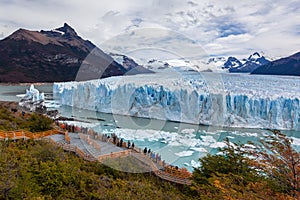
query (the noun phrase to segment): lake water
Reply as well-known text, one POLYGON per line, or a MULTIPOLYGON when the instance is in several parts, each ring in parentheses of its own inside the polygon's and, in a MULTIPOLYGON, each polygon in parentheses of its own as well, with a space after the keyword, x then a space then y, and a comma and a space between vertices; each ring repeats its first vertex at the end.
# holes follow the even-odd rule
MULTIPOLYGON (((81 121, 79 122, 68 122, 84 126, 88 126, 92 128, 96 131, 109 134, 114 133, 125 140, 129 140, 142 149, 146 147, 160 154, 165 161, 173 165, 187 168, 191 171, 193 166, 197 166, 199 157, 205 156, 208 153, 214 154, 218 153, 218 148, 224 146, 224 140, 227 136, 231 142, 244 143, 248 141, 257 142, 265 136, 270 134, 268 130, 258 129, 224 128, 223 127, 203 126, 175 122, 147 119, 116 115, 102 113, 90 111, 64 106, 57 105, 52 99, 48 99, 45 104, 51 109, 58 109, 61 115, 65 117, 73 117, 81 121)), ((24 94, 29 85, 0 85, 0 100, 7 101, 18 101, 21 99, 16 95, 24 94)), ((281 131, 294 139, 293 145, 300 152, 300 131, 281 131)), ((44 92, 50 96, 52 92, 52 84, 35 86, 39 91, 44 92)))

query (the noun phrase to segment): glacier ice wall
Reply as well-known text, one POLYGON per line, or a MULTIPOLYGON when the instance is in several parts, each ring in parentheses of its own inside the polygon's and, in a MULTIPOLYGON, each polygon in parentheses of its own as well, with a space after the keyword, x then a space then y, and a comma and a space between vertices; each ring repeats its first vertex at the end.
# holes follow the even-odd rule
POLYGON ((230 74, 198 73, 188 72, 186 73, 170 73, 115 77, 98 80, 79 82, 55 83, 53 87, 53 91, 54 97, 60 100, 62 104, 95 111, 140 117, 176 121, 189 123, 231 127, 267 128, 271 128, 295 130, 300 130, 300 78, 265 76, 244 75, 238 74, 230 74))

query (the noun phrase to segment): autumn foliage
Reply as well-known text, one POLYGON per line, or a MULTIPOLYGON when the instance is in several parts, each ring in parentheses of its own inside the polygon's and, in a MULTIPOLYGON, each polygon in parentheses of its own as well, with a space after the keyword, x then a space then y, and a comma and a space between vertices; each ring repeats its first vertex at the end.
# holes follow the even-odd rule
POLYGON ((292 146, 292 140, 288 138, 279 131, 275 130, 271 136, 267 136, 261 141, 260 145, 241 145, 230 143, 228 139, 226 141, 226 147, 221 150, 222 155, 208 155, 200 159, 201 167, 197 168, 193 174, 193 184, 190 189, 197 194, 199 199, 275 199, 300 199, 300 153, 295 151, 292 146))

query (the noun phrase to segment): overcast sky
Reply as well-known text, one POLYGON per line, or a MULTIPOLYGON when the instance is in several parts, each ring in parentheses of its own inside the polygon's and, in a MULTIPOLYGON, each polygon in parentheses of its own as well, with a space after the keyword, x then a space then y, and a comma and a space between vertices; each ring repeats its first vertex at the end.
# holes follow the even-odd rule
POLYGON ((74 28, 81 37, 89 40, 108 51, 112 49, 124 51, 134 51, 133 48, 158 48, 184 55, 195 53, 201 49, 209 55, 226 56, 231 55, 238 56, 249 55, 255 51, 263 52, 268 56, 274 58, 287 56, 300 50, 300 0, 294 0, 209 0, 121 0, 89 0, 85 1, 73 0, 62 1, 58 0, 49 0, 45 1, 35 0, 0 0, 0 39, 4 38, 20 27, 32 30, 48 30, 62 26, 65 21, 74 28), (189 52, 182 49, 189 49, 189 52))

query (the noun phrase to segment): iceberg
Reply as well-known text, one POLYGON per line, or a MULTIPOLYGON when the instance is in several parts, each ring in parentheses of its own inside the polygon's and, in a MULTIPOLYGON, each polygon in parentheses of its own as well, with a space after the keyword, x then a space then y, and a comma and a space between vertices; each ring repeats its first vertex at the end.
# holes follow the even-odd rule
POLYGON ((300 77, 261 76, 263 75, 233 74, 201 73, 166 70, 162 73, 130 76, 108 77, 110 78, 79 82, 54 83, 53 88, 53 92, 54 98, 58 99, 61 104, 94 111, 108 113, 155 119, 175 121, 195 124, 199 124, 228 127, 265 128, 295 130, 300 130, 300 77))
POLYGON ((24 96, 21 100, 22 101, 29 101, 33 103, 36 102, 40 101, 44 101, 45 97, 44 98, 44 93, 40 93, 37 89, 35 89, 33 84, 32 83, 29 89, 26 89, 26 92, 24 96))
POLYGON ((26 93, 25 94, 22 98, 19 103, 20 106, 28 109, 31 111, 39 111, 46 110, 46 109, 44 105, 45 96, 44 93, 40 93, 36 88, 35 89, 33 84, 32 83, 29 89, 26 89, 26 93))

